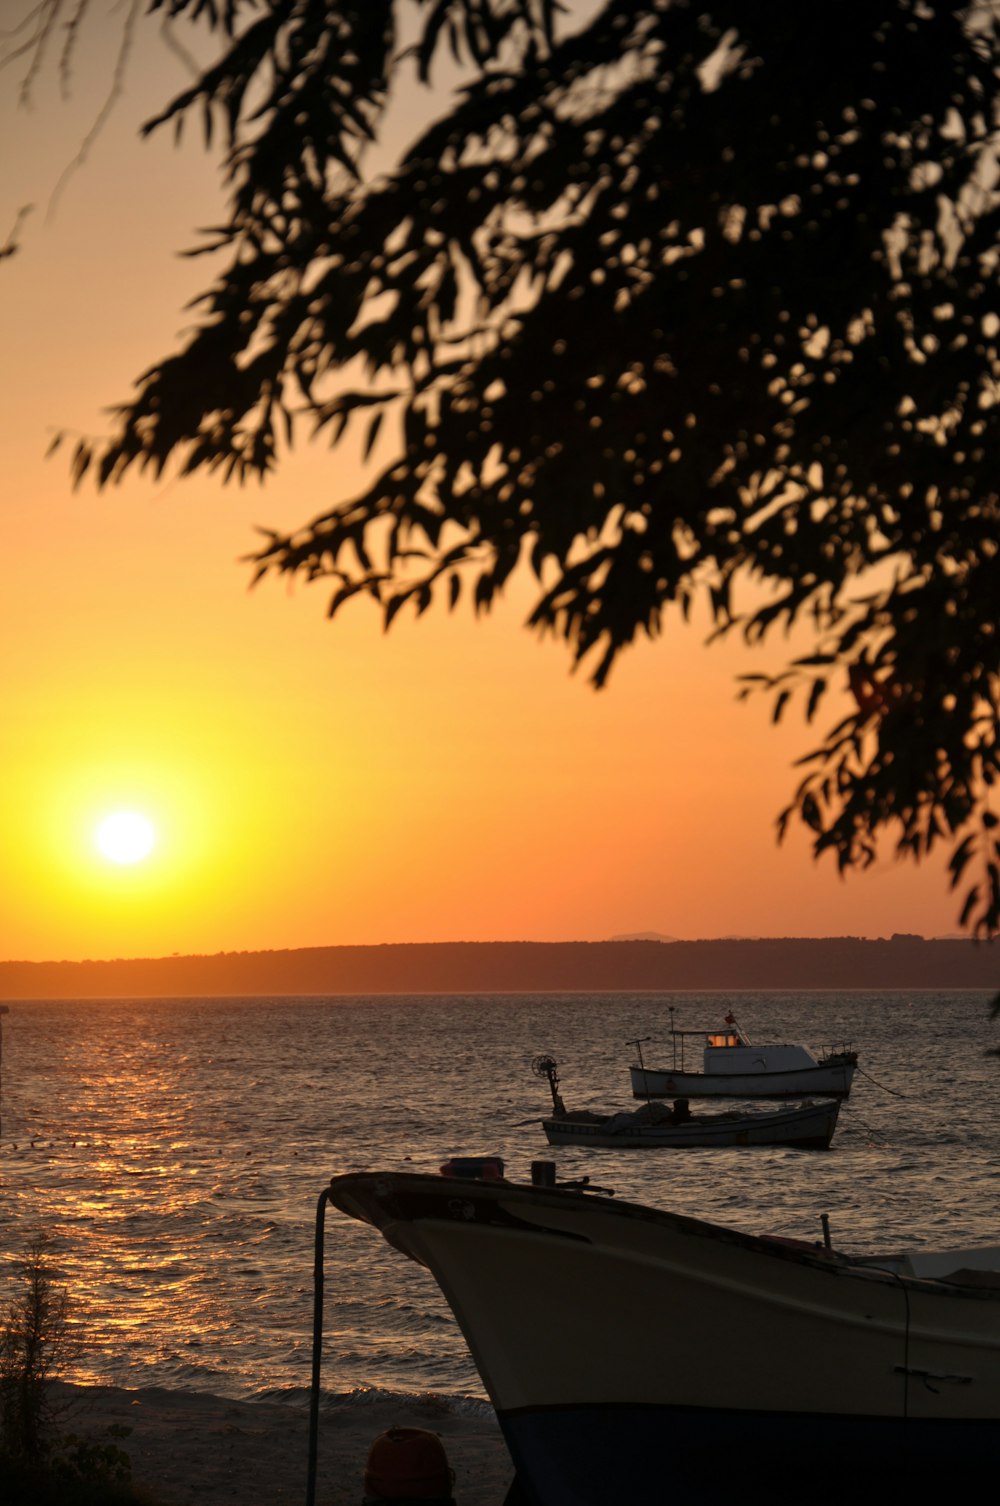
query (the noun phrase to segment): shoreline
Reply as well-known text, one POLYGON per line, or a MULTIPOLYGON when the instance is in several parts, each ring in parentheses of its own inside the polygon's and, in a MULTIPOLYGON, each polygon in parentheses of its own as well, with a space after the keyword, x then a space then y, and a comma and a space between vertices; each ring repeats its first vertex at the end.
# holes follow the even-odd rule
MULTIPOLYGON (((51 1388, 58 1434, 76 1433, 92 1442, 112 1441, 130 1457, 133 1483, 148 1490, 159 1506, 300 1506, 306 1494, 308 1428, 307 1405, 234 1400, 210 1394, 153 1387, 136 1390, 102 1385, 82 1385, 56 1381, 51 1388), (129 1428, 125 1438, 108 1436, 108 1428, 129 1428)), ((391 1426, 417 1427, 440 1435, 455 1475, 454 1496, 461 1506, 502 1506, 514 1469, 493 1412, 470 1417, 452 1409, 448 1399, 430 1393, 397 1399, 380 1397, 368 1403, 325 1401, 320 1408, 316 1506, 357 1506, 363 1496, 363 1474, 369 1447, 377 1436, 391 1426)))

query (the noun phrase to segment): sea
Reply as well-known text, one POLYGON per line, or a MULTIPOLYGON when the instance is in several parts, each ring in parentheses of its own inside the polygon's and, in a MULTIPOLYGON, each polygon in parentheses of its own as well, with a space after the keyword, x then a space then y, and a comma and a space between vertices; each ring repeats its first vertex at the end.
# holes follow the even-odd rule
MULTIPOLYGON (((452 1156, 499 1155, 511 1180, 528 1180, 533 1159, 555 1160, 559 1179, 583 1178, 616 1196, 752 1232, 819 1241, 827 1214, 834 1246, 846 1252, 1000 1244, 1000 1056, 1000 1021, 991 1020, 989 992, 819 992, 170 999, 12 1002, 2 1018, 0 1304, 14 1300, 24 1251, 41 1240, 54 1285, 65 1293, 78 1352, 65 1376, 78 1382, 205 1391, 232 1398, 305 1401, 310 1381, 314 1238, 318 1198, 332 1175, 358 1170, 437 1170, 452 1156), (672 1062, 669 1028, 716 1029, 730 1010, 754 1041, 854 1046, 861 1066, 829 1152, 780 1149, 590 1151, 547 1147, 539 1122, 550 1106, 548 1086, 531 1068, 540 1053, 556 1058, 567 1108, 631 1108, 628 1069, 638 1038, 648 1067, 672 1062)), ((485 1393, 464 1342, 431 1276, 391 1248, 373 1229, 330 1209, 325 1218, 324 1393, 357 1399, 434 1394, 454 1404, 482 1405, 485 1393)))

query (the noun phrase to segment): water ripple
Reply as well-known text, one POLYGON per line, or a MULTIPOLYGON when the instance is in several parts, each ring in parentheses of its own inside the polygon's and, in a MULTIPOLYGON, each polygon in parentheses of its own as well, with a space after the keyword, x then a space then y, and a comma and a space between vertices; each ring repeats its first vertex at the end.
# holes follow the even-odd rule
MULTIPOLYGON (((557 1056, 569 1105, 611 1109, 628 1106, 628 1038, 667 1035, 669 1003, 687 1026, 714 1026, 735 1000, 718 995, 524 995, 469 998, 177 1000, 18 1003, 4 1021, 4 1198, 0 1203, 1 1297, 13 1291, 11 1257, 44 1232, 87 1345, 76 1377, 119 1384, 187 1386, 239 1397, 300 1396, 309 1372, 313 1232, 317 1195, 333 1173, 378 1167, 433 1171, 451 1155, 501 1154, 514 1177, 526 1177, 531 1159, 555 1159, 561 1176, 589 1175, 621 1196, 751 1230, 814 1240, 826 1213, 844 1250, 992 1242, 999 1099, 986 994, 826 993, 740 994, 735 1006, 743 1024, 758 1039, 855 1042, 864 1067, 828 1155, 780 1150, 592 1152, 547 1149, 536 1121, 545 1109, 545 1087, 530 1075, 531 1058, 544 1050, 557 1056)), ((326 1380, 340 1399, 436 1391, 484 1405, 478 1375, 434 1282, 366 1228, 332 1213, 327 1230, 326 1380)))

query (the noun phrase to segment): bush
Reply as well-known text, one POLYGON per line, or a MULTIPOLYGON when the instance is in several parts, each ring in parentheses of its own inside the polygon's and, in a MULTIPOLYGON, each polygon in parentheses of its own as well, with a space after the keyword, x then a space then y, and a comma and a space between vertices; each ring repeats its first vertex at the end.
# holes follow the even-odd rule
POLYGON ((132 1487, 130 1458, 117 1444, 131 1430, 116 1426, 107 1430, 110 1441, 96 1442, 72 1433, 58 1437, 48 1382, 80 1355, 81 1343, 68 1322, 68 1294, 52 1285, 45 1241, 35 1240, 19 1263, 22 1290, 0 1313, 0 1467, 4 1488, 4 1506, 135 1506, 150 1499, 132 1487))
POLYGON ((54 1287, 49 1272, 48 1252, 43 1240, 34 1240, 19 1263, 22 1292, 10 1302, 0 1317, 0 1447, 7 1458, 34 1463, 43 1457, 51 1441, 52 1417, 47 1381, 79 1354, 79 1345, 68 1324, 68 1299, 65 1292, 54 1287))

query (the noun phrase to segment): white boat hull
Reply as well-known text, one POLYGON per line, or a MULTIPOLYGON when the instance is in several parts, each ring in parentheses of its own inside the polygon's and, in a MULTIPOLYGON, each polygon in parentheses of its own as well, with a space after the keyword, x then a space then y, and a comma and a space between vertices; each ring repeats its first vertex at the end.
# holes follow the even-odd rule
POLYGON ((749 1146, 796 1146, 807 1149, 828 1149, 836 1126, 840 1105, 837 1099, 799 1107, 757 1112, 711 1114, 695 1116, 688 1122, 674 1125, 650 1123, 616 1123, 616 1118, 626 1119, 632 1116, 616 1116, 597 1124, 576 1120, 571 1116, 543 1120, 543 1128, 549 1145, 623 1149, 648 1148, 729 1148, 749 1146))
POLYGON ((576 1193, 412 1175, 374 1174, 334 1178, 329 1195, 339 1208, 380 1228, 390 1243, 431 1270, 458 1320, 505 1432, 523 1489, 535 1506, 625 1506, 633 1501, 690 1500, 705 1503, 776 1499, 791 1483, 812 1502, 849 1499, 860 1472, 891 1467, 893 1492, 924 1501, 960 1463, 971 1473, 1000 1450, 1000 1291, 913 1280, 641 1207, 576 1193))
POLYGON ((739 1073, 721 1072, 691 1072, 633 1066, 631 1070, 632 1095, 637 1098, 652 1099, 685 1097, 690 1098, 789 1099, 817 1096, 844 1098, 849 1096, 855 1070, 853 1062, 821 1064, 785 1072, 753 1071, 739 1073))

